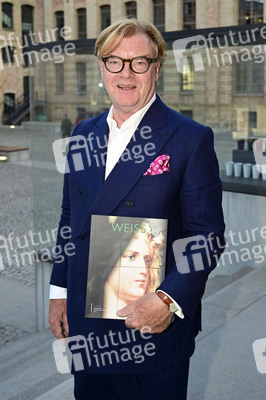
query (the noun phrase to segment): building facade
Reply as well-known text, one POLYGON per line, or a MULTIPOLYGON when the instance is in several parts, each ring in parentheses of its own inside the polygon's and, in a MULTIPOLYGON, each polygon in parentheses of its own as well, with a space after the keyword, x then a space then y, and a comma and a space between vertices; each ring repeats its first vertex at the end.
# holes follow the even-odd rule
MULTIPOLYGON (((263 39, 264 35, 260 31, 266 18, 266 8, 263 0, 191 0, 142 0, 136 1, 114 0, 56 0, 23 1, 2 2, 2 26, 1 35, 5 37, 12 31, 23 40, 22 30, 30 27, 30 23, 23 22, 23 12, 28 12, 27 6, 33 7, 33 30, 36 34, 35 39, 40 42, 58 40, 61 46, 57 48, 59 54, 61 48, 63 56, 52 52, 36 52, 35 61, 32 53, 28 54, 29 75, 27 66, 23 67, 14 63, 3 70, 3 82, 0 93, 2 101, 2 112, 10 93, 15 95, 15 99, 26 91, 27 84, 30 80, 34 106, 33 119, 59 122, 66 113, 74 123, 79 116, 96 114, 110 107, 110 102, 101 82, 97 61, 84 41, 84 47, 78 46, 76 40, 93 39, 109 24, 127 15, 131 15, 152 21, 162 32, 172 33, 171 37, 179 38, 182 31, 184 38, 197 34, 196 29, 209 31, 208 41, 202 44, 196 43, 201 50, 190 48, 183 60, 177 60, 172 48, 173 40, 169 41, 166 60, 156 89, 165 102, 175 109, 217 129, 230 129, 236 132, 235 135, 246 136, 253 132, 257 134, 263 133, 265 98, 265 60, 257 60, 254 48, 256 43, 252 37, 247 38, 246 28, 254 27, 263 39), (216 43, 214 47, 212 40, 218 27, 240 27, 231 34, 231 42, 225 37, 223 43, 216 43), (14 26, 7 25, 7 4, 12 5, 14 26), (61 43, 73 41, 71 51, 61 43), (37 32, 45 34, 45 39, 37 36, 37 32), (195 63, 200 60, 200 65, 195 63)), ((265 47, 261 47, 261 58, 266 55, 265 47)), ((6 56, 2 50, 2 58, 6 56)))
MULTIPOLYGON (((28 64, 28 60, 25 51, 28 43, 35 39, 35 35, 43 30, 42 0, 27 0, 23 1, 0 1, 2 20, 0 26, 0 44, 1 49, 0 54, 0 112, 4 121, 13 112, 18 105, 22 106, 29 102, 30 79, 28 64)), ((25 115, 27 118, 28 111, 25 115)), ((32 91, 35 88, 31 87, 32 91)))

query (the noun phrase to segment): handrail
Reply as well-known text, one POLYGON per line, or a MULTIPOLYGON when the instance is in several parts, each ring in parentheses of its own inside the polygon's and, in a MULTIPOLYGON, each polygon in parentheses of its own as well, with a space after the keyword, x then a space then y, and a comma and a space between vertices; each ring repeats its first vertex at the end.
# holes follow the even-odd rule
MULTIPOLYGON (((18 122, 17 118, 20 114, 21 113, 25 111, 25 107, 26 108, 30 109, 30 96, 28 95, 24 96, 26 95, 23 93, 15 100, 15 106, 13 111, 9 114, 7 114, 3 112, 3 123, 5 125, 10 125, 18 122), (9 116, 5 117, 4 116, 8 115, 9 116)), ((23 117, 25 114, 22 116, 23 117)))

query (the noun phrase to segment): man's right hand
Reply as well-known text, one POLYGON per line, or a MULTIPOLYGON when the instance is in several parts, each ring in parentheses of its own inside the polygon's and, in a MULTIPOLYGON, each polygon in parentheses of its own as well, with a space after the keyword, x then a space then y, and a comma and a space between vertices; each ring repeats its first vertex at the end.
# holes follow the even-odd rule
POLYGON ((67 338, 69 330, 68 326, 67 315, 67 300, 65 299, 52 299, 50 300, 49 311, 49 318, 48 318, 51 329, 52 332, 55 337, 59 339, 67 338))

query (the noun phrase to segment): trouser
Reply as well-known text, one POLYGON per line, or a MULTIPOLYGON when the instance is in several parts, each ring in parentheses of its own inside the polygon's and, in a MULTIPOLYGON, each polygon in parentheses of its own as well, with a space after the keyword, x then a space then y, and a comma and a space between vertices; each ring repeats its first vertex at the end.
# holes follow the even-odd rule
POLYGON ((189 358, 184 364, 166 369, 148 373, 119 375, 113 374, 102 374, 76 373, 74 376, 75 385, 74 392, 76 400, 186 400, 187 394, 187 389, 189 365, 189 358))

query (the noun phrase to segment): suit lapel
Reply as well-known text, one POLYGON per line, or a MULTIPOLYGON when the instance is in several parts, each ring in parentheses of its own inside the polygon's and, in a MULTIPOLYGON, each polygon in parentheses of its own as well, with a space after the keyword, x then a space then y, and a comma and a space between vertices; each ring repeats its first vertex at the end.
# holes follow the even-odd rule
POLYGON ((87 126, 85 132, 83 132, 84 136, 88 138, 88 147, 90 154, 91 164, 87 170, 88 172, 86 176, 84 184, 88 185, 89 181, 89 188, 90 196, 89 196, 91 204, 94 204, 96 198, 102 187, 104 183, 105 175, 105 167, 106 155, 103 153, 107 152, 107 148, 104 148, 104 144, 108 137, 109 130, 108 125, 106 121, 107 113, 105 113, 102 117, 97 124, 92 125, 88 133, 87 126), (96 144, 96 140, 99 140, 99 142, 104 149, 100 152, 98 142, 96 144), (90 134, 92 139, 91 142, 89 140, 90 134))
POLYGON ((79 234, 87 232, 90 226, 90 218, 91 214, 109 215, 114 209, 134 186, 144 173, 149 167, 151 163, 159 154, 162 148, 171 136, 176 128, 176 124, 172 126, 167 125, 167 131, 166 128, 167 107, 163 103, 157 95, 157 98, 145 115, 134 135, 120 159, 108 177, 104 182, 97 196, 93 205, 90 210, 90 214, 85 221, 79 234), (134 159, 135 149, 141 149, 142 161, 138 162, 134 159), (149 134, 141 135, 143 127, 150 127, 151 131, 149 134), (146 150, 149 143, 149 151, 146 150))

